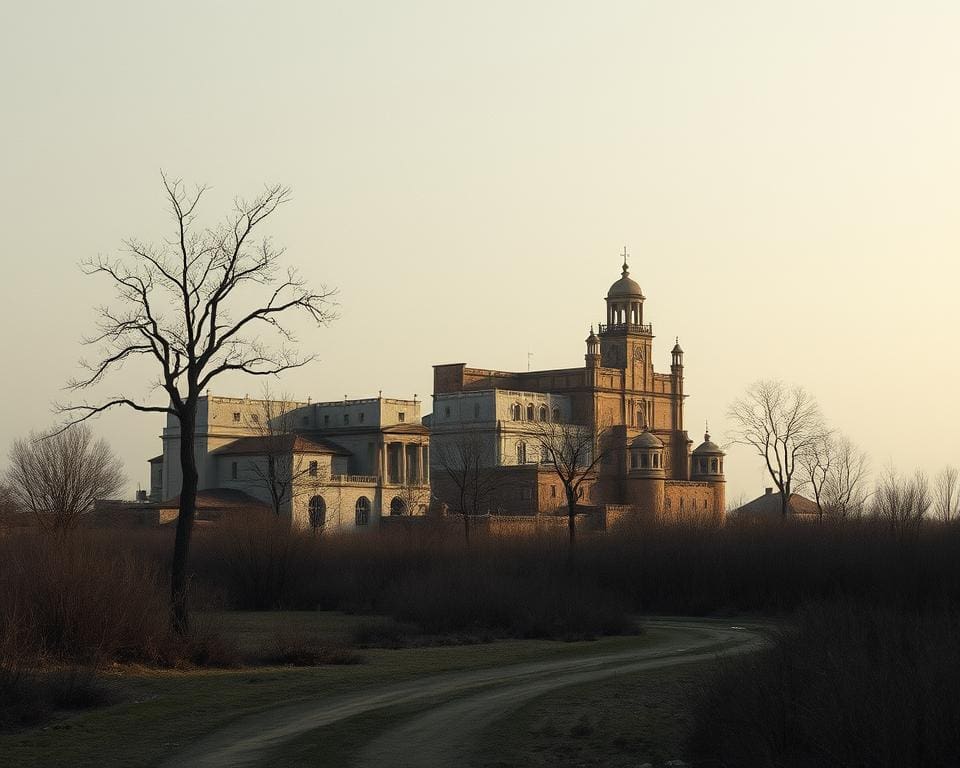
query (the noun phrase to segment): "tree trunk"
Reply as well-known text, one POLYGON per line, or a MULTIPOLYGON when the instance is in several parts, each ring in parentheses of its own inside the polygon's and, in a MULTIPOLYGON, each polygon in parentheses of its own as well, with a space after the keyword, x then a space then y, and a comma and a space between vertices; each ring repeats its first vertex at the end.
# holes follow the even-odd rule
POLYGON ((569 562, 572 567, 574 557, 576 534, 576 517, 577 503, 576 492, 568 489, 566 493, 568 502, 568 529, 569 543, 568 556, 569 562))
POLYGON ((186 413, 180 415, 180 451, 182 482, 171 572, 171 618, 173 629, 180 635, 186 634, 189 629, 189 619, 187 565, 191 535, 196 512, 196 500, 198 485, 198 473, 195 452, 195 436, 196 404, 188 402, 186 406, 186 413))

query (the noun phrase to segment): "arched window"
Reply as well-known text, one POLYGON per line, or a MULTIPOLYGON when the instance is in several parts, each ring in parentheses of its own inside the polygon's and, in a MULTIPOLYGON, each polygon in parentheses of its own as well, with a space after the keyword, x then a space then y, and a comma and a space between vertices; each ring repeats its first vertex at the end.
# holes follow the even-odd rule
POLYGON ((539 421, 544 422, 548 420, 548 410, 546 406, 542 405, 539 410, 539 421))
POLYGON ((361 497, 356 501, 355 512, 355 521, 357 526, 367 525, 369 522, 369 518, 371 505, 369 499, 365 497, 361 497))
POLYGON ((534 415, 535 411, 534 406, 531 402, 527 407, 526 411, 527 421, 534 421, 535 416, 534 415))
POLYGON ((399 497, 394 497, 390 504, 390 516, 400 516, 406 514, 406 503, 399 497))
POLYGON ((523 442, 518 442, 516 447, 517 459, 517 464, 525 464, 527 460, 526 444, 523 442))
POLYGON ((559 422, 561 417, 560 409, 555 407, 552 413, 552 420, 555 422, 559 422))
POLYGON ((521 420, 521 407, 519 403, 515 403, 511 409, 512 420, 517 421, 521 420))
POLYGON ((311 527, 316 530, 324 527, 326 520, 326 505, 323 497, 318 495, 310 498, 309 503, 309 522, 311 527))

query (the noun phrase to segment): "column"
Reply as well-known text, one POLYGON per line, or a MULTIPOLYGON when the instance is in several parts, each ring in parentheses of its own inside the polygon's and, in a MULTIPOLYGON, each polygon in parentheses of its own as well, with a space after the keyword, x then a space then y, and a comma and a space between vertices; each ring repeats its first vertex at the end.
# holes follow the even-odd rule
POLYGON ((400 451, 399 464, 399 475, 401 484, 406 484, 407 480, 407 468, 406 445, 403 443, 397 443, 400 451))

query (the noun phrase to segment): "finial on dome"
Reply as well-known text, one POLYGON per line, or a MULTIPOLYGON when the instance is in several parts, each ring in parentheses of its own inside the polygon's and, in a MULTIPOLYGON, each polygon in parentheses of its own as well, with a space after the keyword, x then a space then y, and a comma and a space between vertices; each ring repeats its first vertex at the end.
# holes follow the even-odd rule
POLYGON ((709 420, 705 420, 705 433, 704 442, 710 442, 709 426, 708 421, 709 420))
POLYGON ((622 254, 623 260, 622 273, 622 277, 626 277, 629 275, 628 258, 629 254, 628 254, 626 245, 624 245, 622 254))

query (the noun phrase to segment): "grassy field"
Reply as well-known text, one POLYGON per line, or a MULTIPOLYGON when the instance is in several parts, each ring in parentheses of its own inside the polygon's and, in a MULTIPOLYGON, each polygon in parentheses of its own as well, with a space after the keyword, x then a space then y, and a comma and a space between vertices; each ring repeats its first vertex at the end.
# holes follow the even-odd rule
MULTIPOLYGON (((578 654, 630 647, 645 641, 643 637, 616 637, 597 641, 568 643, 536 640, 508 641, 474 645, 422 647, 397 650, 363 649, 363 664, 307 668, 249 666, 238 670, 162 670, 116 665, 104 673, 115 701, 111 706, 76 714, 65 714, 41 728, 0 736, 0 761, 3 765, 83 768, 150 766, 202 736, 243 715, 302 700, 396 682, 445 671, 481 668, 568 654, 578 654)), ((202 621, 236 638, 243 650, 255 651, 278 630, 296 631, 333 642, 344 639, 360 619, 339 614, 305 613, 244 613, 204 615, 202 621)))
POLYGON ((700 662, 650 672, 623 676, 588 685, 565 688, 530 703, 498 722, 484 734, 478 751, 466 765, 472 768, 577 768, 585 766, 608 766, 612 768, 634 768, 646 761, 658 766, 671 759, 688 758, 687 745, 695 726, 693 705, 702 694, 704 676, 714 668, 713 662, 700 662))

